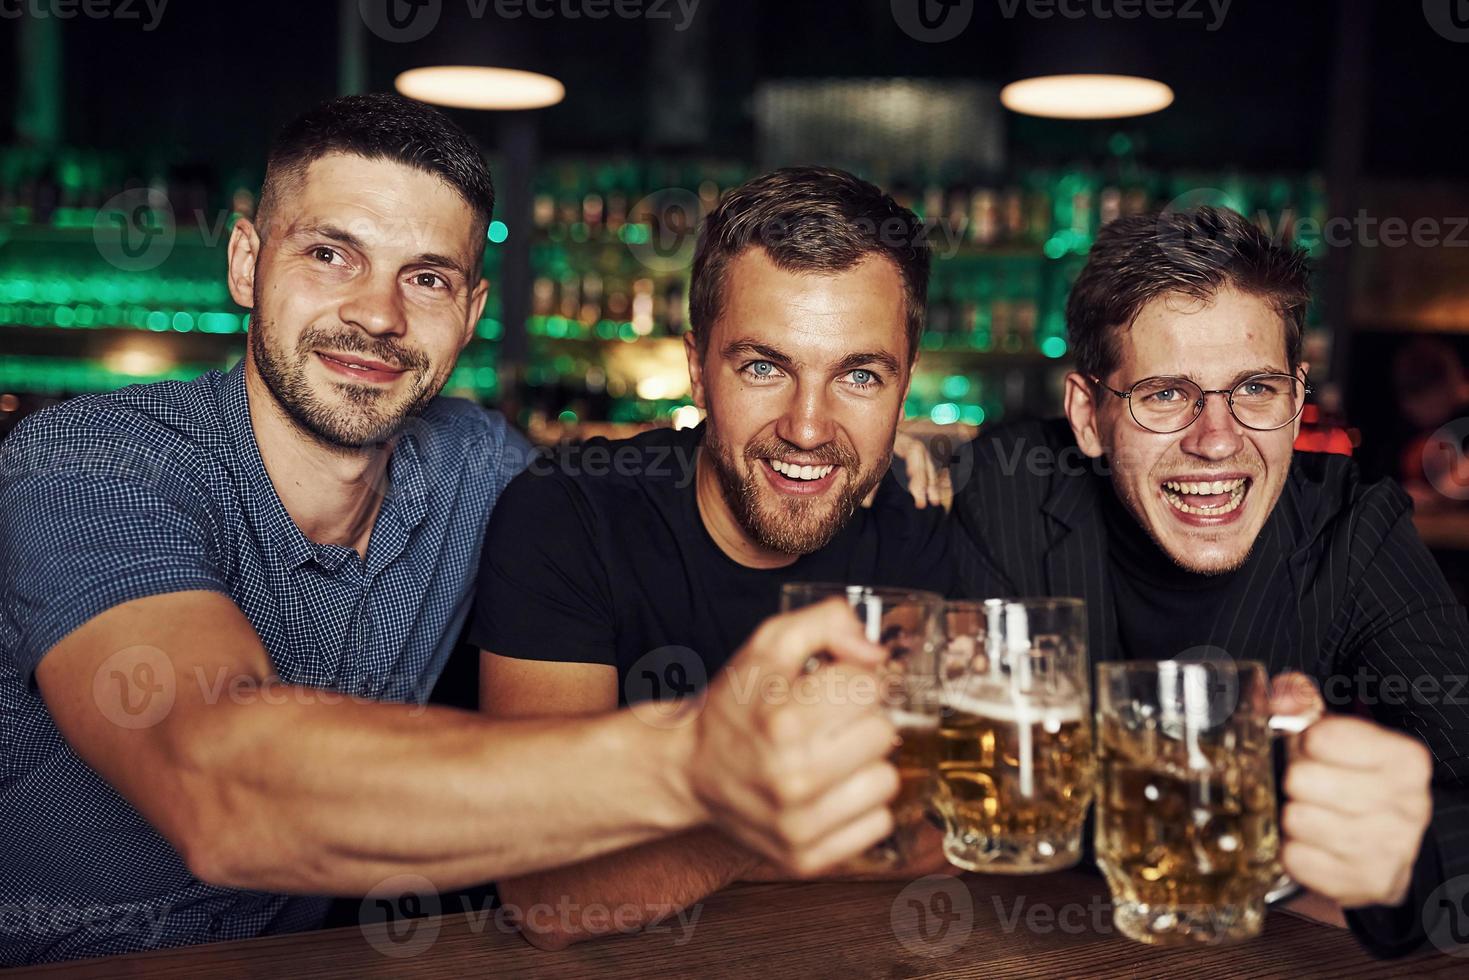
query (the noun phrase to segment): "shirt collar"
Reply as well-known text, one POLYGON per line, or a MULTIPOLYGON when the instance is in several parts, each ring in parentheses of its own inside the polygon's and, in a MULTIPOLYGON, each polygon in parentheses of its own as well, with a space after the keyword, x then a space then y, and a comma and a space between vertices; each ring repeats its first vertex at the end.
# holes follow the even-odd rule
MULTIPOLYGON (((287 512, 266 469, 251 421, 243 358, 225 375, 221 389, 221 415, 240 463, 247 489, 244 505, 253 522, 293 568, 315 559, 329 570, 335 570, 352 550, 310 541, 287 512)), ((371 536, 374 542, 384 521, 391 521, 403 532, 411 531, 427 516, 427 484, 418 430, 427 425, 421 419, 410 425, 397 443, 388 465, 388 487, 371 536)), ((395 541, 391 551, 400 552, 402 541, 395 541)))

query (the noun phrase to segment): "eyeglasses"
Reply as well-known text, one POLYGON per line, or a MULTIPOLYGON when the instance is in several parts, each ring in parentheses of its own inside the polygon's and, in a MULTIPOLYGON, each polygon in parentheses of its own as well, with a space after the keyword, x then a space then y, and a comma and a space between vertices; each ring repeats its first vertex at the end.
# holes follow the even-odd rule
POLYGON ((1099 378, 1090 378, 1094 383, 1118 397, 1127 400, 1132 417, 1143 428, 1158 434, 1168 434, 1184 430, 1200 416, 1208 395, 1224 395, 1233 418, 1245 427, 1257 431, 1272 431, 1290 424, 1303 412, 1305 396, 1314 390, 1294 375, 1266 373, 1245 378, 1230 389, 1205 390, 1189 379, 1177 377, 1153 377, 1140 380, 1125 390, 1113 389, 1099 378))

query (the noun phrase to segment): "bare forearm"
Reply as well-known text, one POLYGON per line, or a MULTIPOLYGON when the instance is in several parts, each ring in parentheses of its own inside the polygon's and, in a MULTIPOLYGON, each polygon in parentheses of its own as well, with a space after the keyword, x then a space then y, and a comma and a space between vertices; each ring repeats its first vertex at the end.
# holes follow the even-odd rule
POLYGON ((321 692, 286 688, 302 695, 272 703, 215 705, 195 710, 186 735, 184 805, 203 830, 189 835, 188 858, 206 880, 250 889, 345 894, 367 892, 387 877, 411 871, 441 888, 453 888, 582 860, 693 826, 701 816, 683 784, 678 732, 653 729, 626 715, 547 721, 492 721, 475 714, 442 708, 356 702, 321 703, 321 692))
POLYGON ((678 914, 743 875, 759 861, 755 855, 716 830, 703 828, 574 865, 499 882, 501 901, 521 925, 525 938, 542 949, 553 949, 614 932, 633 932, 678 914))

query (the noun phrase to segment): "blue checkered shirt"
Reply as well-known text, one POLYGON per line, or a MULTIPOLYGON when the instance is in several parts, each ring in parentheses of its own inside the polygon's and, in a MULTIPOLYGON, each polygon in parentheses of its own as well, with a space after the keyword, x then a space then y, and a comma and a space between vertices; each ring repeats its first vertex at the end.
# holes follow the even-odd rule
POLYGON ((423 703, 456 641, 468 609, 487 517, 503 487, 526 463, 530 446, 500 416, 462 400, 439 398, 410 422, 390 459, 384 500, 364 562, 353 549, 310 542, 289 517, 271 484, 253 436, 241 365, 231 371, 79 398, 27 418, 0 446, 0 964, 49 961, 282 932, 318 926, 328 900, 225 889, 193 877, 173 847, 72 750, 59 732, 32 678, 37 664, 61 638, 111 606, 152 595, 204 588, 228 595, 251 621, 281 681, 391 701, 423 703))

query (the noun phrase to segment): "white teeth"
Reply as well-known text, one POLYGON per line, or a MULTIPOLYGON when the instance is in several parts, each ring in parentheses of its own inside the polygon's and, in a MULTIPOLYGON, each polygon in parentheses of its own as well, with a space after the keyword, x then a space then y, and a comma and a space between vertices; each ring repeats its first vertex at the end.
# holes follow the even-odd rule
POLYGON ((1201 482, 1168 481, 1163 485, 1168 489, 1180 494, 1199 495, 1215 495, 1225 493, 1232 493, 1244 487, 1246 479, 1236 479, 1223 481, 1201 482))
POLYGON ((1233 512, 1240 506, 1245 495, 1244 480, 1223 483, 1205 484, 1180 484, 1171 482, 1164 485, 1178 492, 1165 493, 1165 497, 1173 507, 1184 513, 1209 516, 1219 516, 1233 512), (1216 486, 1229 487, 1230 497, 1225 503, 1211 506, 1194 506, 1184 503, 1181 494, 1192 493, 1225 492, 1211 490, 1216 486), (1184 489, 1182 488, 1203 486, 1210 489, 1202 491, 1184 489))
POLYGON ((767 460, 772 468, 788 478, 807 481, 824 478, 834 469, 834 465, 830 464, 819 466, 790 464, 780 460, 767 460))

